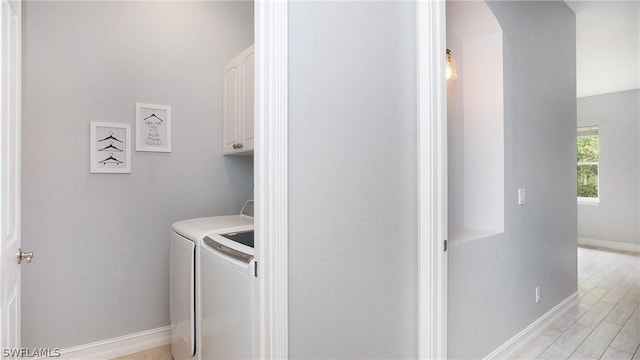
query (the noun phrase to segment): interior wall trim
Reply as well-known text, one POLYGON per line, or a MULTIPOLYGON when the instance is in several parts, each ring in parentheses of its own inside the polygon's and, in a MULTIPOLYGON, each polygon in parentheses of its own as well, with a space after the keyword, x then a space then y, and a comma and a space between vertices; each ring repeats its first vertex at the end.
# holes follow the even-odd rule
POLYGON ((577 241, 579 246, 580 245, 601 248, 612 250, 629 252, 640 253, 640 244, 634 244, 619 242, 594 239, 581 237, 578 237, 577 241))
POLYGON ((418 172, 419 249, 418 320, 418 356, 422 359, 443 359, 447 357, 447 256, 444 243, 447 235, 447 177, 446 82, 445 78, 446 28, 445 1, 434 1, 420 0, 416 2, 417 8, 417 64, 418 84, 417 88, 418 172))
POLYGON ((503 359, 510 358, 525 344, 530 340, 534 338, 549 324, 579 303, 579 296, 578 292, 575 292, 539 318, 519 333, 484 358, 485 360, 492 359, 503 359))
MULTIPOLYGON (((60 356, 56 359, 67 360, 79 360, 84 359, 103 360, 107 360, 168 344, 171 342, 171 326, 165 326, 158 328, 144 331, 114 338, 95 342, 60 350, 60 356)), ((47 356, 33 359, 50 359, 47 356)))
POLYGON ((257 328, 260 359, 288 359, 288 353, 288 0, 256 0, 255 5, 256 28, 255 45, 256 63, 255 146, 254 156, 256 215, 255 219, 256 249, 258 256, 258 292, 259 296, 257 328))

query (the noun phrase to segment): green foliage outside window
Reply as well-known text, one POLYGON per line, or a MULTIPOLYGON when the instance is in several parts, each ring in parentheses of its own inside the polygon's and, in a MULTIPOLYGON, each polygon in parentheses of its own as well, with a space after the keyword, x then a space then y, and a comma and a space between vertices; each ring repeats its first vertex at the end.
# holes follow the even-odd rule
POLYGON ((599 151, 599 140, 598 136, 579 136, 577 139, 577 160, 578 164, 577 169, 577 196, 585 198, 598 198, 598 173, 599 151))

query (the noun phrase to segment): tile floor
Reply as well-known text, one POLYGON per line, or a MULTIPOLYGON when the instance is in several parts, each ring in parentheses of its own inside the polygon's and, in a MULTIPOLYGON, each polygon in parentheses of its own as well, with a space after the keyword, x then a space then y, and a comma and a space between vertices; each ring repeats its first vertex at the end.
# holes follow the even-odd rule
POLYGON ((538 336, 527 343, 512 357, 515 359, 595 359, 640 360, 640 254, 606 251, 599 249, 578 247, 578 288, 580 303, 570 311, 549 324, 538 336))

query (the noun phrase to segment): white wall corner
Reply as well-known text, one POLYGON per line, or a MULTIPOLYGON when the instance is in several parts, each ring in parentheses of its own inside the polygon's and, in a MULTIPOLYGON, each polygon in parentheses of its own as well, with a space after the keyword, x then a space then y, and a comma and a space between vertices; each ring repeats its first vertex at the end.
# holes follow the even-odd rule
POLYGON ((526 328, 491 353, 484 358, 485 360, 494 359, 504 359, 511 358, 529 341, 533 339, 541 333, 545 327, 556 319, 570 310, 579 303, 579 297, 578 292, 575 292, 535 321, 526 328))
POLYGON ((600 240, 581 237, 578 237, 578 245, 594 247, 607 249, 611 250, 631 252, 636 253, 640 253, 640 244, 633 244, 620 242, 600 240))
MULTIPOLYGON (((158 328, 144 331, 123 336, 64 349, 60 351, 61 356, 57 359, 66 360, 78 360, 82 359, 103 360, 108 360, 117 357, 138 352, 168 344, 171 342, 171 326, 165 326, 158 328)), ((44 358, 35 358, 38 359, 46 359, 44 358)))

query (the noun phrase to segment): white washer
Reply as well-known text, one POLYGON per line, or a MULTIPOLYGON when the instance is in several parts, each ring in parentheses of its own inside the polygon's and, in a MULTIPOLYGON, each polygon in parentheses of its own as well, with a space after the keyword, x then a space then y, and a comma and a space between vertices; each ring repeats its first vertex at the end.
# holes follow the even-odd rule
POLYGON ((202 285, 201 297, 202 301, 202 359, 256 359, 256 317, 257 311, 256 306, 257 266, 254 249, 254 233, 253 228, 247 228, 225 233, 218 232, 207 235, 204 239, 200 254, 201 263, 202 285))
POLYGON ((217 232, 222 233, 253 229, 253 200, 245 204, 240 215, 220 216, 192 219, 177 222, 173 224, 170 241, 170 312, 172 353, 174 360, 201 359, 201 304, 200 297, 201 289, 200 284, 201 275, 200 256, 202 241, 206 235, 217 232))

